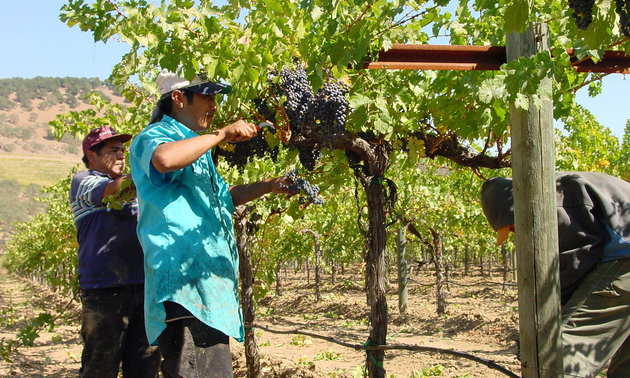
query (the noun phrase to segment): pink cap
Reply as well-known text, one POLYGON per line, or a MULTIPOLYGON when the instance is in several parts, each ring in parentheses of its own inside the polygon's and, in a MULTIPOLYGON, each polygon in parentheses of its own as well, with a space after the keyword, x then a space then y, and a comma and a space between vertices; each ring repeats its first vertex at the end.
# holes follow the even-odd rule
POLYGON ((103 126, 91 130, 89 134, 83 139, 82 145, 84 156, 89 149, 98 144, 106 140, 111 139, 117 139, 122 141, 123 143, 129 141, 132 137, 132 135, 126 134, 119 134, 112 128, 108 126, 103 126))

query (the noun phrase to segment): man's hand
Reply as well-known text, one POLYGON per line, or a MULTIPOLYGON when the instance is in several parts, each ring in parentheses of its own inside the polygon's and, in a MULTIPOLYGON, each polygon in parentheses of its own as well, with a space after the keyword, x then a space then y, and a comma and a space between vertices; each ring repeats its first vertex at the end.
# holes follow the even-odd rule
POLYGON ((224 140, 227 142, 240 142, 248 140, 255 136, 258 132, 258 128, 254 124, 246 122, 242 120, 239 120, 234 123, 221 129, 225 136, 224 140))
POLYGON ((272 192, 278 194, 286 194, 286 199, 290 198, 295 195, 300 194, 288 188, 292 183, 291 179, 284 177, 278 177, 271 180, 272 186, 272 192))

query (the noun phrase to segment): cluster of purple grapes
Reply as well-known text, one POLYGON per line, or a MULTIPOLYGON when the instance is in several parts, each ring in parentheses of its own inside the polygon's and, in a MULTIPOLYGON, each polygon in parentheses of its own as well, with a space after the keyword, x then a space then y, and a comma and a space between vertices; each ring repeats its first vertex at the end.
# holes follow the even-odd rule
POLYGON ((319 187, 310 183, 310 182, 303 178, 299 177, 297 169, 291 171, 284 174, 284 179, 288 180, 292 183, 285 187, 291 191, 299 194, 298 200, 300 204, 304 205, 308 203, 319 204, 323 204, 324 202, 323 198, 319 194, 319 187))
POLYGON ((308 108, 314 97, 312 89, 305 70, 301 67, 297 66, 295 69, 283 68, 280 73, 280 89, 287 99, 283 105, 290 123, 291 129, 295 131, 300 131, 304 120, 304 116, 308 108))
POLYGON ((266 135, 270 131, 266 129, 261 129, 254 137, 246 141, 235 143, 229 143, 233 148, 232 152, 230 150, 217 148, 213 149, 213 154, 224 157, 228 164, 237 168, 241 174, 244 172, 244 168, 252 158, 263 158, 268 156, 276 163, 279 151, 278 146, 271 148, 267 142, 266 135))
MULTIPOLYGON (((247 164, 253 157, 262 158, 268 156, 276 163, 279 151, 278 146, 271 148, 267 142, 267 133, 274 131, 263 128, 252 138, 246 141, 231 144, 232 151, 216 148, 213 150, 215 155, 223 156, 230 165, 236 167, 242 175, 247 164)), ((275 113, 266 100, 257 97, 253 102, 257 112, 269 122, 275 123, 275 113)))
MULTIPOLYGON (((280 81, 278 86, 272 88, 274 92, 284 95, 286 99, 283 106, 289 120, 291 130, 295 132, 317 132, 323 140, 323 146, 333 149, 335 138, 345 132, 346 117, 349 107, 347 97, 349 90, 348 86, 337 80, 330 80, 314 95, 305 70, 297 64, 295 68, 283 68, 279 74, 280 81)), ((322 155, 320 146, 314 148, 310 147, 299 148, 299 160, 307 170, 312 171, 322 155)))
POLYGON ((309 171, 313 171, 315 167, 317 162, 321 159, 322 155, 321 149, 317 148, 299 147, 299 159, 302 165, 309 171))
POLYGON ((324 140, 324 145, 331 150, 334 146, 334 138, 341 135, 345 132, 346 117, 349 105, 347 97, 349 90, 348 86, 343 82, 336 80, 328 80, 325 84, 317 93, 314 100, 310 105, 306 116, 307 122, 313 123, 316 127, 324 140))
POLYGON ((585 30, 589 26, 593 19, 592 14, 592 10, 595 0, 569 0, 569 6, 573 11, 572 16, 575 20, 576 25, 578 29, 585 30))
POLYGON ((629 15, 630 5, 630 0, 615 0, 616 4, 616 12, 619 16, 620 31, 627 37, 630 38, 630 19, 629 15))

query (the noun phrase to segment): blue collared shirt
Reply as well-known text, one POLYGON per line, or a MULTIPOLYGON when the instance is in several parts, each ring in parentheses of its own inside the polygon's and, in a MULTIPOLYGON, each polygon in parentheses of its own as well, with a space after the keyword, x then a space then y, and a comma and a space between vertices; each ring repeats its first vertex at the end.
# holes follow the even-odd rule
POLYGON ((180 170, 163 174, 157 171, 151 163, 152 154, 160 144, 196 137, 196 133, 172 118, 164 116, 162 121, 150 125, 134 138, 130 148, 130 163, 132 175, 137 188, 140 215, 137 232, 145 254, 145 320, 149 342, 153 345, 166 326, 165 319, 166 315, 162 302, 169 301, 177 302, 206 324, 240 341, 244 338, 243 322, 238 296, 238 254, 232 224, 232 214, 235 209, 226 183, 216 170, 209 150, 192 164, 180 170))

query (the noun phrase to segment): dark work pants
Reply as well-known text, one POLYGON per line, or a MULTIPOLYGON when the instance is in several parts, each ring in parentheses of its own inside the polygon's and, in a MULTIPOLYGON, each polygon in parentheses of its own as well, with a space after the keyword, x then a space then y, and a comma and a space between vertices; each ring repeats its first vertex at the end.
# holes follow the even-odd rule
POLYGON ((81 336, 84 343, 79 374, 80 378, 117 378, 122 363, 122 378, 156 378, 159 369, 160 357, 158 348, 148 344, 144 323, 144 292, 143 285, 134 285, 117 288, 97 289, 87 289, 82 291, 82 317, 81 336))
MULTIPOLYGON (((233 378, 232 361, 228 336, 191 316, 181 319, 168 321, 166 328, 158 338, 159 347, 163 357, 161 370, 164 378, 194 378, 201 377, 224 378, 233 378)), ((170 318, 169 310, 173 306, 166 306, 167 318, 170 318)))

